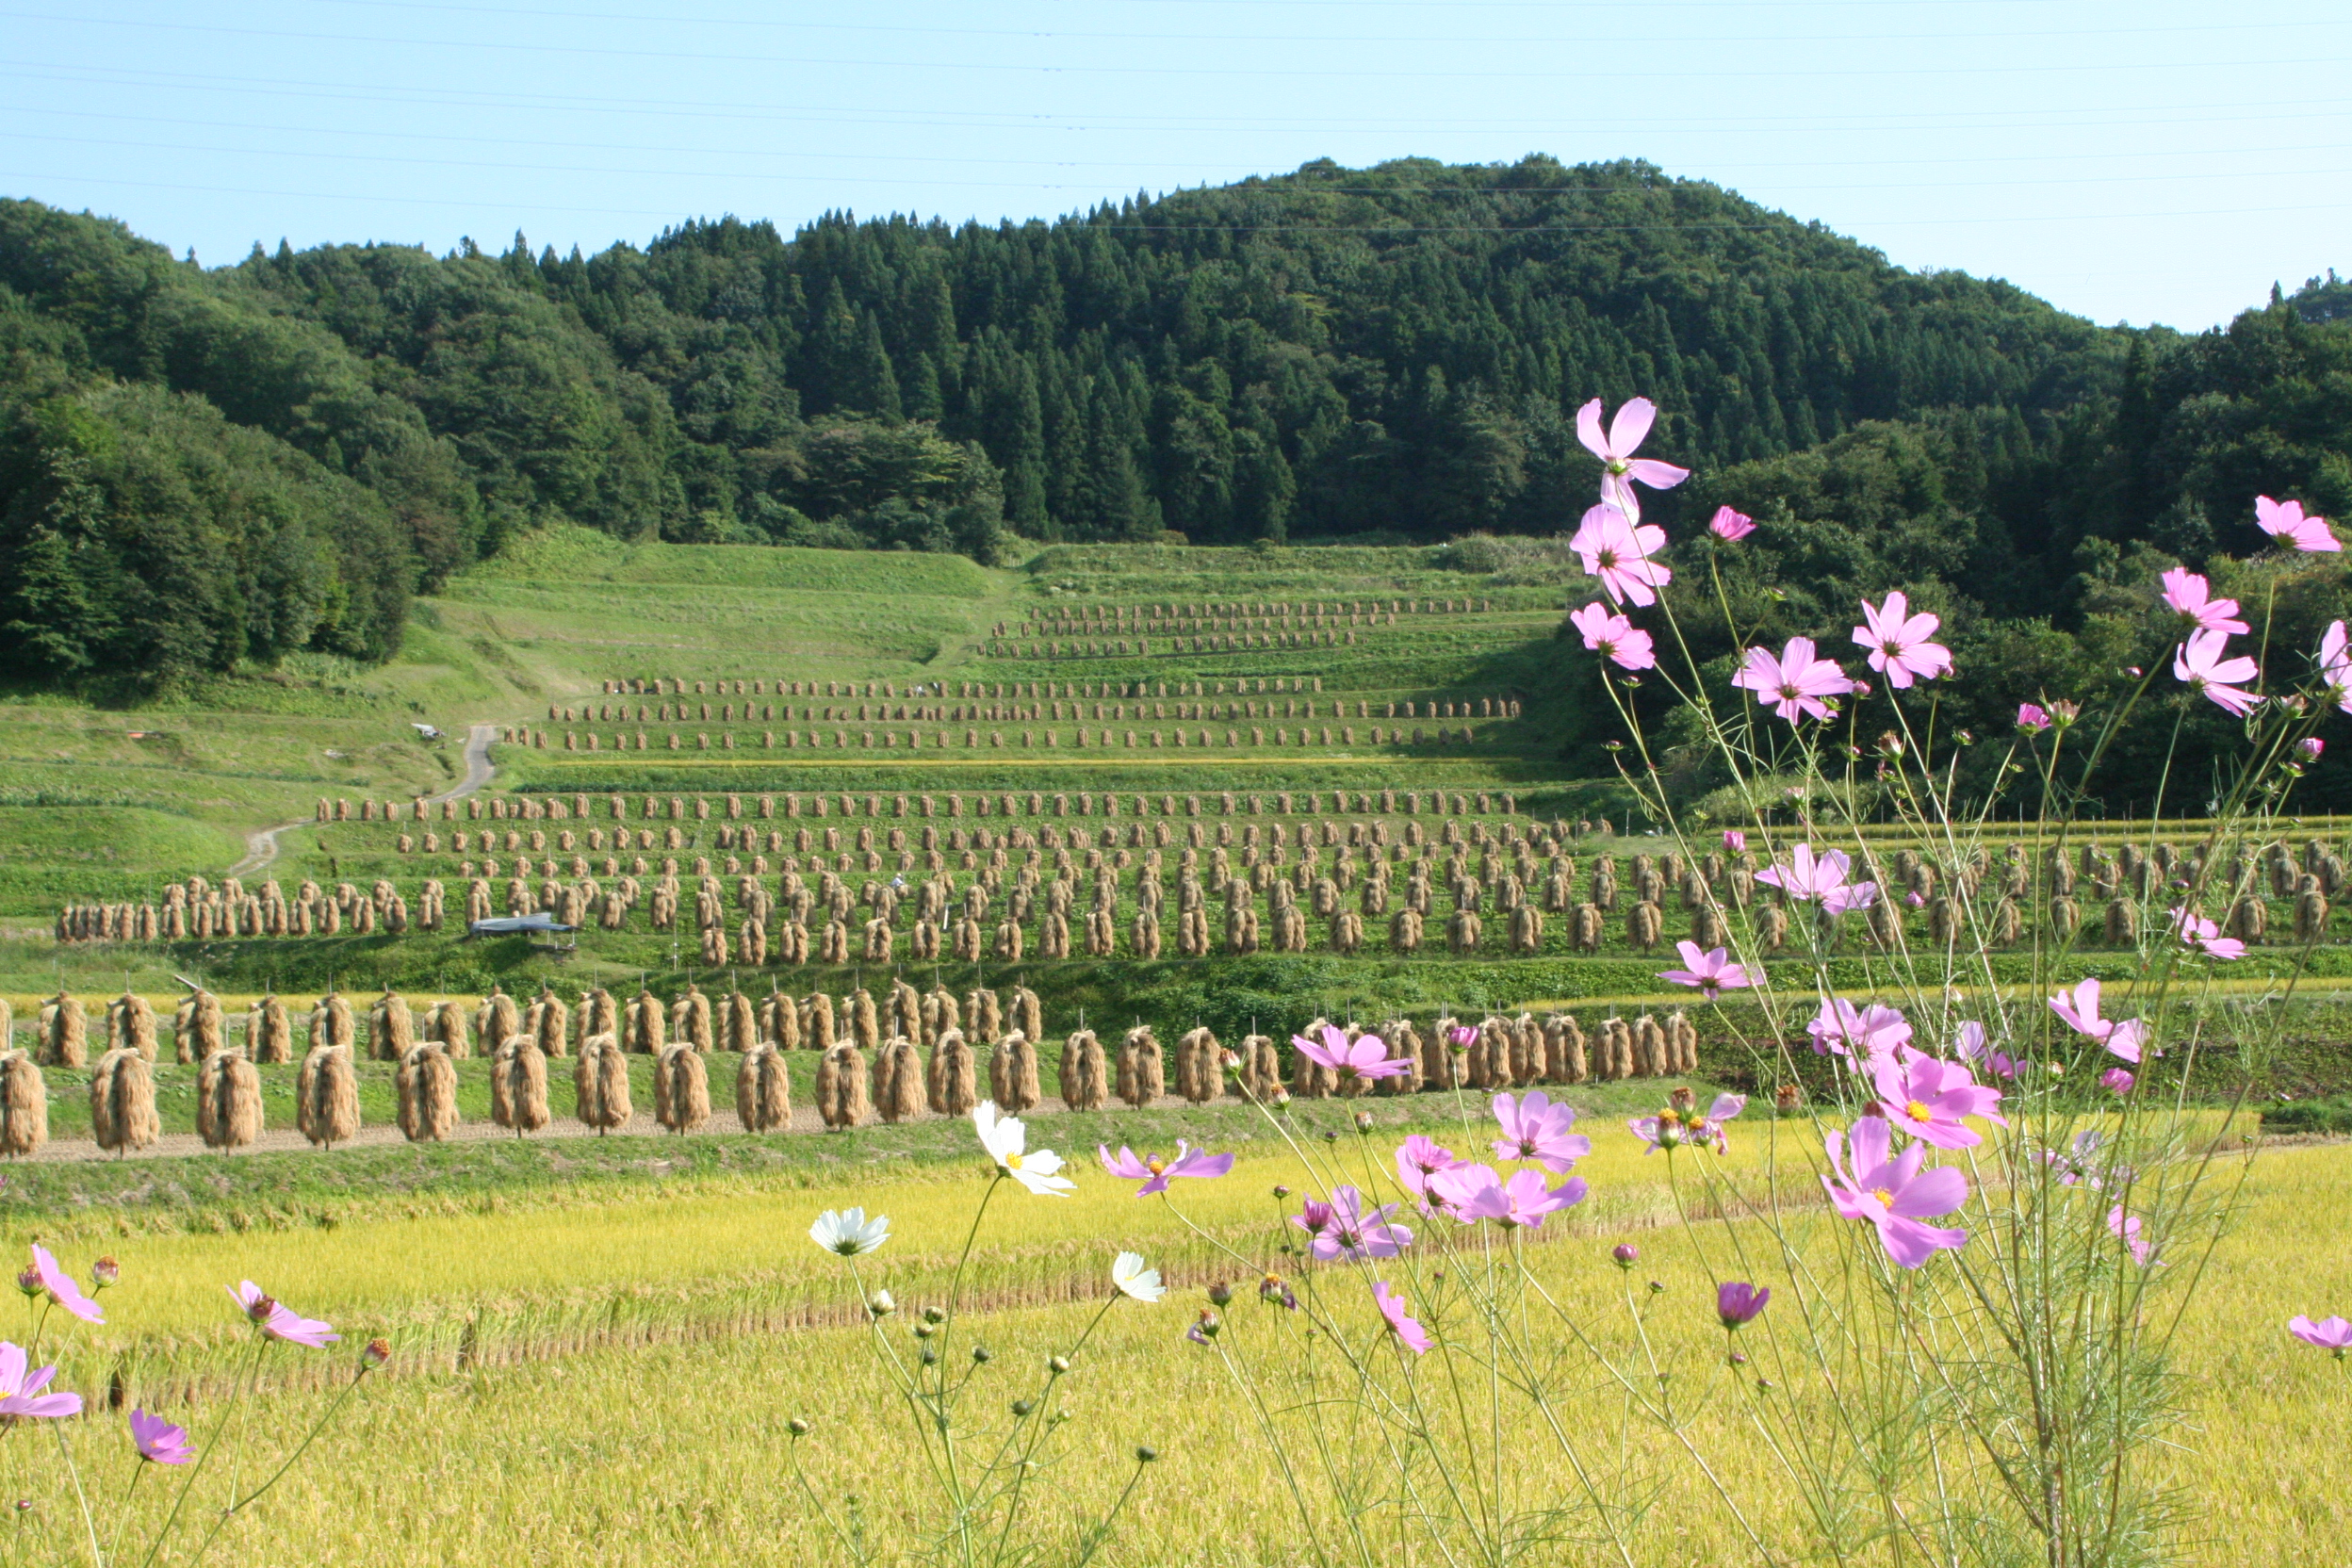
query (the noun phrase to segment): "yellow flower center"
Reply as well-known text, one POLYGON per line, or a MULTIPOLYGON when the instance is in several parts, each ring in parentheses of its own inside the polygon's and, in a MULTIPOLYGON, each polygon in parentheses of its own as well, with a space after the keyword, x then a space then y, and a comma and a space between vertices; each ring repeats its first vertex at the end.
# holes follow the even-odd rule
POLYGON ((1147 1159, 1144 1163, 1148 1171, 1154 1176, 1163 1173, 1166 1168, 1166 1162, 1158 1157, 1154 1156, 1147 1159))
POLYGON ((1933 1120, 1933 1112, 1922 1102, 1913 1098, 1904 1107, 1904 1114, 1915 1122, 1924 1123, 1933 1120))
POLYGON ((1009 1152, 1003 1156, 1002 1163, 1008 1171, 1018 1170, 1021 1168, 1022 1156, 1019 1151, 1009 1152))
POLYGON ((1871 1196, 1883 1206, 1891 1206, 1893 1195, 1890 1190, 1884 1188, 1872 1189, 1871 1196))

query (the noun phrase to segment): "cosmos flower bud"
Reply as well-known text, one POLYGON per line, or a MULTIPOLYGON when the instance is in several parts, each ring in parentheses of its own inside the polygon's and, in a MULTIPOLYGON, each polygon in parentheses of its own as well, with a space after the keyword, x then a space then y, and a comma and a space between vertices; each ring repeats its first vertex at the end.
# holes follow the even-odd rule
POLYGON ((112 1256, 106 1256, 94 1261, 91 1271, 94 1288, 102 1289, 119 1282, 120 1266, 112 1256))
POLYGON ((1629 1269, 1640 1258, 1640 1250, 1631 1243, 1620 1243, 1612 1249, 1610 1255, 1622 1269, 1629 1269))
POLYGON ((1155 1448, 1146 1446, 1138 1446, 1135 1451, 1138 1463, 1145 1464, 1155 1462, 1159 1456, 1155 1448))
POLYGON ((983 1346, 973 1346, 971 1351, 971 1356, 975 1364, 986 1364, 991 1358, 991 1353, 983 1346))
POLYGON ((1051 1375, 1057 1378, 1068 1373, 1070 1369, 1071 1364, 1066 1356, 1055 1354, 1047 1359, 1047 1367, 1051 1375))
POLYGON ((28 1266, 16 1277, 17 1287, 29 1298, 38 1298, 45 1288, 37 1268, 28 1266))
POLYGON ((1360 1135, 1368 1135, 1373 1128, 1374 1119, 1369 1111, 1358 1111, 1353 1118, 1356 1129, 1360 1135))
POLYGON ((387 1341, 382 1338, 376 1338, 369 1341, 363 1350, 362 1364, 364 1369, 371 1370, 382 1367, 388 1363, 391 1353, 391 1348, 387 1341))
POLYGON ((787 1421, 787 1429, 791 1435, 795 1438, 806 1436, 812 1430, 811 1423, 805 1418, 795 1416, 787 1421))
POLYGON ((1233 1298, 1233 1290, 1228 1282, 1218 1281, 1212 1284, 1207 1291, 1208 1299, 1217 1307, 1228 1306, 1233 1298))
POLYGON ((896 1309, 894 1299, 888 1290, 876 1290, 868 1301, 868 1310, 871 1315, 876 1317, 891 1315, 896 1309))

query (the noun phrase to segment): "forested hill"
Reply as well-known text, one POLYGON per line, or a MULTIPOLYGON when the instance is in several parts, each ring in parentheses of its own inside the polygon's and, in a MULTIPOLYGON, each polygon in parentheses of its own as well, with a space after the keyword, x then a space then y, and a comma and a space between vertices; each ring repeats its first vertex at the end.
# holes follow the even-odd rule
MULTIPOLYGON (((1006 530, 1035 540, 1183 536, 1202 543, 1348 535, 1431 541, 1479 531, 1554 532, 1586 504, 1592 467, 1571 433, 1576 403, 1647 393, 1667 411, 1649 449, 1717 475, 1919 424, 1980 529, 1985 562, 2022 563, 2047 613, 2085 534, 2126 540, 2155 526, 2228 548, 2221 517, 2249 465, 2211 460, 2214 441, 2246 439, 2246 420, 2212 413, 2247 387, 2226 344, 2099 329, 1997 281, 1904 271, 1851 240, 1641 163, 1571 167, 1535 156, 1508 167, 1310 165, 1291 175, 1113 204, 1054 223, 988 226, 829 217, 787 239, 767 223, 697 222, 593 256, 369 245, 277 251, 208 271, 100 219, 0 202, 0 629, 17 664, 45 674, 124 666, 164 673, 314 645, 376 657, 397 642, 402 596, 536 523, 562 517, 629 535, 1009 553, 1006 530)), ((2320 471, 2343 474, 2342 439, 2305 433, 2259 448, 2283 490, 2320 471)), ((2310 342, 2342 332, 2280 306, 2248 318, 2290 317, 2310 342)))

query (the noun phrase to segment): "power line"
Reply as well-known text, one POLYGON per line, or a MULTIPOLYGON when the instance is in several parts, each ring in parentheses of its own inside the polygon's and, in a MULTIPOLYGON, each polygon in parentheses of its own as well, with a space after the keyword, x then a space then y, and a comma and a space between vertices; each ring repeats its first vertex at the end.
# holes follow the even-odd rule
MULTIPOLYGON (((1062 65, 970 60, 933 61, 621 48, 554 42, 424 39, 0 10, 0 19, 399 48, 432 48, 611 58, 809 67, 983 73, 1037 76, 1165 76, 1257 78, 1329 77, 1348 79, 1557 80, 1558 71, 1465 71, 1429 66, 1401 70, 1259 68, 1174 65, 1062 65)), ((1736 70, 1637 71, 1612 68, 1609 75, 1617 80, 1696 80, 2017 75, 2058 75, 2146 71, 2276 69, 2352 63, 2352 57, 2306 55, 2288 59, 2071 62, 2065 63, 1822 68, 1787 65, 1736 70)))
MULTIPOLYGON (((1080 227, 1116 233, 1168 234, 1313 234, 1337 236, 1486 234, 1536 235, 1560 233, 1761 232, 1793 223, 1808 227, 1794 218, 1757 223, 1704 222, 1508 225, 1216 223, 1200 224, 1097 222, 1070 219, 1080 227)), ((2190 218, 2232 217, 2352 210, 2352 203, 2322 204, 2298 203, 2268 206, 2131 213, 2078 212, 1870 220, 1868 227, 1916 227, 2031 222, 2108 222, 2190 218)), ((0 170, 0 178, 18 180, 64 180, 81 184, 260 196, 295 200, 364 202, 449 207, 490 205, 446 197, 403 197, 336 191, 301 191, 195 185, 180 181, 155 181, 0 170)), ((682 217, 675 211, 575 206, 499 200, 496 204, 507 210, 546 211, 653 218, 676 224, 682 217)))
POLYGON ((872 106, 808 106, 792 112, 772 105, 710 100, 623 99, 506 91, 496 94, 456 89, 396 90, 375 83, 290 81, 153 71, 106 73, 95 67, 34 67, 79 72, 74 76, 47 74, 22 61, 0 60, 0 74, 84 85, 104 83, 149 89, 181 83, 208 91, 232 87, 257 96, 312 97, 412 106, 516 109, 529 112, 573 109, 613 115, 942 128, 1045 130, 1064 134, 1109 131, 1265 133, 1555 134, 1578 127, 1633 132, 1647 136, 1773 129, 1783 134, 1808 127, 1888 131, 2124 128, 2340 118, 2352 98, 2295 99, 2295 107, 2280 107, 2274 99, 2169 106, 2152 115, 2140 103, 2115 108, 1886 111, 1849 114, 1707 116, 1683 113, 1647 122, 1613 113, 1580 120, 1524 117, 1484 121, 1466 118, 1334 121, 1328 117, 1306 118, 1193 116, 1187 119, 1035 111, 892 111, 872 106), (2208 113, 2225 108, 2263 111, 2227 119, 2208 113))
MULTIPOLYGON (((205 153, 524 173, 586 173, 609 176, 805 182, 827 177, 823 173, 762 173, 757 172, 471 160, 404 154, 339 152, 289 146, 260 148, 0 131, 0 139, 72 145, 188 153, 205 153)), ((1519 197, 1524 198, 1625 194, 1624 185, 1462 186, 1336 186, 1302 182, 1281 185, 1237 183, 1203 188, 1225 194, 1271 197, 1340 196, 1354 198, 1406 196, 1519 197)), ((916 178, 859 174, 858 183, 929 188, 1101 191, 1100 183, 1082 184, 1014 179, 916 178)), ((2250 172, 2242 166, 2218 172, 2096 175, 2099 185, 2352 174, 2352 169, 2288 169, 2250 172)), ((1941 182, 1931 188, 1936 191, 2084 185, 2082 178, 1941 182)), ((1775 186, 1783 192, 1858 191, 1921 188, 1916 180, 1877 184, 1854 182, 1775 186)), ((1671 182, 1649 188, 1664 194, 1685 188, 1685 177, 1668 176, 1671 182)))
MULTIPOLYGON (((1246 43, 1305 42, 1328 46, 1335 41, 1331 34, 1080 32, 1061 29, 966 27, 464 5, 431 0, 326 0, 330 4, 381 9, 566 22, 648 23, 665 26, 730 26, 790 31, 1071 41, 1246 43)), ((2312 26, 2352 25, 2352 17, 2321 21, 2266 22, 2223 21, 2164 24, 2060 28, 2030 32, 2003 28, 2001 41, 2274 30, 2309 31, 2312 26)), ((1456 33, 1429 35, 1389 34, 1361 35, 1346 41, 1351 43, 1493 45, 1679 42, 1681 37, 1576 36, 1475 36, 1456 33)), ((1858 34, 1843 31, 1814 34, 1708 35, 1706 43, 1945 41, 1982 39, 1982 32, 1858 34)), ((1639 10, 1750 8, 1756 0, 1706 0, 1703 6, 1666 0, 1588 0, 1579 9, 1613 8, 1639 10)), ((1886 8, 1887 0, 1808 0, 1810 4, 1886 8)), ((1952 0, 1916 0, 1919 4, 1950 5, 1952 0)), ((1992 0, 2001 4, 2030 4, 2036 0, 1992 0)))
MULTIPOLYGON (((0 106, 45 120, 74 118, 126 123, 249 131, 276 136, 332 136, 478 146, 562 148, 571 150, 678 154, 804 161, 979 165, 1080 170, 1168 169, 1198 173, 1198 161, 1148 163, 1137 160, 1097 160, 821 152, 755 147, 660 146, 638 141, 601 142, 342 126, 289 125, 28 106, 0 106)), ((1714 172, 1834 168, 1922 168, 1961 165, 2078 162, 2197 156, 2241 158, 2252 155, 2349 150, 2352 141, 2252 147, 2143 148, 2123 151, 1872 159, 1865 166, 1851 157, 1707 163, 1709 179, 1714 172)), ((1392 192, 1474 193, 1486 187, 1389 186, 1377 188, 1392 192)), ((1345 188, 1315 186, 1308 188, 1328 191, 1345 188)))

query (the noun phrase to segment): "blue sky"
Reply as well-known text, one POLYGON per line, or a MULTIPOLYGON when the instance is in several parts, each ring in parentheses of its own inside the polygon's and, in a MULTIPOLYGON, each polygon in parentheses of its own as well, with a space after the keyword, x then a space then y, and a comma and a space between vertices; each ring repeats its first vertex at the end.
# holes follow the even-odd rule
POLYGON ((1026 0, 1021 4, 696 0, 247 0, 242 4, 0 0, 0 190, 119 217, 142 234, 219 265, 261 243, 384 239, 449 249, 464 235, 501 250, 515 230, 562 250, 646 239, 684 216, 768 217, 787 230, 830 209, 983 219, 1049 217, 1119 196, 1282 172, 1325 155, 1354 166, 1411 155, 1474 163, 1544 152, 1569 162, 1639 156, 1860 238, 1903 265, 2001 276, 2094 319, 2203 328, 2352 255, 2352 4, 2250 0, 2224 8, 2168 0, 1621 0, 1591 5, 1519 0, 1026 0))

